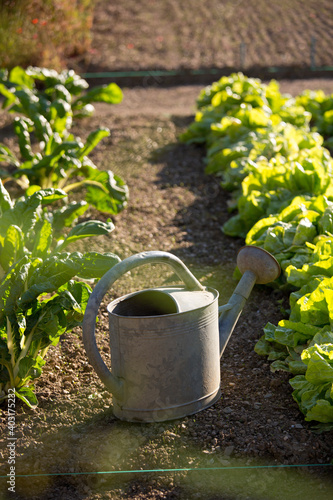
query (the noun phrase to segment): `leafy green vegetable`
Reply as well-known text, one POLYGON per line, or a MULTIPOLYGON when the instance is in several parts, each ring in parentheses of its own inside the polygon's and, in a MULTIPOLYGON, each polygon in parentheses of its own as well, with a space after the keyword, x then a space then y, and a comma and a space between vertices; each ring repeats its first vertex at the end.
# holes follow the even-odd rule
POLYGON ((326 425, 333 422, 332 376, 333 368, 333 205, 332 158, 326 147, 333 149, 333 96, 327 96, 321 91, 307 91, 295 98, 280 93, 278 83, 272 80, 268 85, 239 73, 222 78, 200 92, 197 102, 198 110, 194 121, 180 138, 182 142, 206 144, 206 173, 218 176, 222 187, 233 193, 229 203, 230 211, 237 210, 236 214, 224 224, 223 231, 228 235, 245 237, 247 244, 259 246, 274 254, 283 269, 278 285, 293 290, 290 296, 290 317, 279 322, 277 326, 267 323, 263 335, 254 348, 258 354, 269 356, 272 371, 283 370, 296 375, 290 382, 294 389, 293 396, 307 420, 316 420, 326 425))
POLYGON ((298 268, 309 261, 313 250, 311 244, 318 236, 324 232, 324 227, 331 230, 330 220, 333 213, 333 203, 327 200, 325 196, 314 197, 306 196, 296 196, 292 201, 289 206, 282 210, 277 214, 261 219, 251 228, 246 237, 246 243, 262 247, 273 254, 277 259, 285 272, 289 284, 297 284, 289 279, 289 269, 291 265, 298 268))
POLYGON ((309 150, 302 150, 295 161, 286 162, 278 158, 273 158, 269 161, 265 160, 258 161, 256 167, 242 182, 242 193, 237 202, 238 214, 232 218, 224 225, 223 229, 226 234, 233 236, 239 235, 245 237, 247 233, 258 220, 270 214, 275 214, 287 207, 296 195, 311 196, 325 194, 331 199, 330 191, 332 187, 332 171, 333 161, 326 149, 318 146, 309 150))
POLYGON ((86 188, 86 201, 101 211, 115 215, 127 205, 128 195, 128 187, 121 177, 115 175, 110 171, 100 171, 87 156, 99 143, 104 138, 110 135, 110 131, 104 127, 90 133, 84 145, 80 138, 75 138, 69 134, 67 140, 59 140, 58 133, 52 131, 51 125, 47 131, 47 123, 43 122, 45 127, 41 129, 40 141, 41 151, 32 153, 30 135, 37 132, 30 120, 22 118, 15 118, 15 127, 18 137, 21 154, 24 161, 20 163, 12 152, 3 150, 4 154, 0 160, 16 167, 9 177, 8 173, 6 180, 18 180, 21 186, 25 186, 22 180, 26 180, 26 187, 36 186, 32 189, 61 188, 67 193, 80 188, 86 188))
POLYGON ((328 423, 333 421, 333 398, 332 383, 329 382, 320 384, 312 384, 311 382, 307 381, 305 375, 298 375, 289 381, 294 390, 293 395, 294 400, 297 402, 301 410, 305 415, 305 420, 309 421, 314 420, 324 423, 328 423))
POLYGON ((17 158, 8 147, 0 144, 0 162, 5 163, 6 170, 0 174, 4 182, 15 180, 23 190, 36 185, 37 189, 60 188, 68 192, 80 188, 86 188, 86 200, 101 211, 115 215, 126 206, 128 197, 128 187, 121 177, 115 175, 110 171, 100 172, 88 157, 101 140, 109 136, 111 132, 106 128, 99 128, 88 135, 85 144, 80 138, 72 136, 70 129, 75 118, 91 114, 94 109, 91 102, 102 102, 113 104, 121 102, 123 96, 120 88, 114 83, 97 87, 83 93, 88 88, 88 84, 71 70, 59 73, 43 68, 29 68, 24 70, 18 66, 8 73, 3 73, 0 83, 0 92, 5 98, 3 107, 21 115, 14 120, 14 130, 18 139, 21 158, 17 158), (39 140, 39 151, 32 147, 32 138, 39 140), (8 168, 12 169, 10 174, 8 168))
POLYGON ((91 102, 104 102, 110 104, 121 103, 123 96, 121 89, 114 83, 95 87, 87 91, 89 84, 72 70, 64 70, 60 73, 46 68, 29 67, 25 70, 19 67, 15 67, 8 73, 1 74, 0 85, 0 93, 6 98, 2 107, 12 112, 23 114, 34 121, 36 115, 43 115, 52 126, 53 130, 61 134, 71 126, 73 118, 78 118, 82 116, 90 116, 94 110, 91 102))
POLYGON ((107 270, 121 260, 113 253, 100 254, 96 252, 63 252, 64 248, 79 239, 101 235, 107 235, 115 228, 111 221, 105 222, 91 220, 73 225, 86 208, 87 204, 83 202, 75 203, 59 208, 59 203, 67 197, 65 191, 50 189, 35 191, 13 202, 0 181, 0 371, 0 401, 6 399, 9 387, 15 388, 16 395, 31 407, 38 403, 31 382, 41 374, 45 356, 50 346, 58 344, 60 336, 81 323, 91 290, 88 284, 83 281, 74 281, 75 276, 84 279, 100 278, 107 270))

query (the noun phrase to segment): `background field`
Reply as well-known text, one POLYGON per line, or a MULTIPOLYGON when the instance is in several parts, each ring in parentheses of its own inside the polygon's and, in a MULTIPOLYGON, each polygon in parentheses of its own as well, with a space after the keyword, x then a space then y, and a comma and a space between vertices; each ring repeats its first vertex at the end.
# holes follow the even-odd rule
POLYGON ((333 57, 331 46, 333 31, 333 3, 329 0, 283 0, 269 2, 265 0, 189 0, 185 2, 174 0, 127 0, 118 3, 105 0, 99 0, 95 9, 92 30, 92 50, 84 62, 89 64, 88 69, 131 70, 149 69, 212 68, 237 67, 245 70, 255 67, 270 67, 274 66, 304 69, 313 64, 318 67, 325 66, 333 66, 333 57), (311 61, 311 44, 315 43, 315 59, 311 61))

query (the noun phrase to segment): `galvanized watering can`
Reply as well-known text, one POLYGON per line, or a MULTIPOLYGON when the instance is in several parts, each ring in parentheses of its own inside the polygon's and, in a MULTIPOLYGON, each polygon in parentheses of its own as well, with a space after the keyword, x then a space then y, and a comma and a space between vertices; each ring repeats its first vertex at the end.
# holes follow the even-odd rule
POLYGON ((238 252, 237 265, 243 275, 228 303, 218 308, 218 293, 215 289, 202 286, 179 258, 169 253, 157 251, 145 252, 134 255, 117 264, 102 277, 93 290, 87 306, 83 323, 83 339, 88 358, 105 386, 113 395, 113 409, 115 416, 122 420, 137 422, 154 422, 180 418, 204 409, 216 402, 220 396, 220 358, 255 283, 262 284, 275 280, 280 275, 280 267, 274 257, 264 250, 253 246, 245 246, 238 252), (158 263, 168 264, 186 286, 159 287, 129 294, 115 300, 108 305, 112 372, 107 368, 97 348, 95 337, 96 316, 103 297, 115 281, 125 273, 141 265, 158 263))

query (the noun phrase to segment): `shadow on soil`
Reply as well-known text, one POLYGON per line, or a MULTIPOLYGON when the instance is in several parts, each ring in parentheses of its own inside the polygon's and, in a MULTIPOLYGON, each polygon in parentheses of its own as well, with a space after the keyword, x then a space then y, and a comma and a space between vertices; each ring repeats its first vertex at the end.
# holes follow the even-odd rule
MULTIPOLYGON (((231 216, 228 207, 229 194, 221 188, 218 178, 205 174, 205 151, 203 147, 194 144, 190 145, 176 142, 154 151, 150 158, 151 163, 157 162, 163 164, 164 168, 160 171, 157 183, 161 190, 173 187, 180 187, 189 191, 195 195, 195 199, 191 205, 180 209, 175 216, 174 223, 181 230, 186 246, 177 247, 172 251, 181 259, 188 263, 198 279, 203 278, 209 280, 205 284, 218 288, 224 288, 223 282, 227 280, 230 284, 228 294, 235 285, 233 275, 236 265, 236 252, 245 244, 243 239, 229 237, 222 232, 222 226, 231 216)), ((177 129, 183 129, 190 124, 193 118, 173 117, 172 121, 177 129)))
POLYGON ((331 482, 324 483, 312 474, 317 472, 314 466, 311 471, 287 469, 271 466, 261 459, 235 459, 222 453, 206 454, 190 440, 171 432, 178 421, 148 424, 136 424, 118 421, 112 414, 111 409, 107 409, 90 419, 47 436, 44 440, 44 446, 55 448, 55 460, 47 467, 43 466, 40 472, 34 470, 35 477, 16 477, 16 494, 3 498, 14 498, 18 500, 36 498, 46 500, 56 498, 76 500, 87 498, 92 494, 103 494, 113 492, 112 498, 150 498, 191 499, 204 498, 208 500, 235 500, 239 494, 253 500, 283 498, 289 500, 308 498, 326 499, 333 490, 331 482), (57 463, 63 464, 62 456, 65 454, 68 466, 61 477, 57 463), (158 496, 151 496, 158 482, 158 496), (66 490, 66 497, 61 496, 62 490, 66 490))

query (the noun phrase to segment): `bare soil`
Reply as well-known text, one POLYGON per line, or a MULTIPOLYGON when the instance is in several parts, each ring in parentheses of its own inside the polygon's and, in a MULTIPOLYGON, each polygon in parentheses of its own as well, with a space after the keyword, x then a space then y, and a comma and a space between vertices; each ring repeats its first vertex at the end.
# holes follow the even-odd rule
MULTIPOLYGON (((221 360, 221 399, 209 409, 179 420, 152 424, 135 424, 118 421, 112 413, 112 397, 102 385, 88 361, 83 347, 80 328, 65 335, 57 347, 49 351, 43 375, 35 384, 40 406, 32 410, 16 402, 16 494, 8 493, 5 476, 8 472, 8 434, 6 408, 1 419, 1 450, 2 498, 29 499, 195 499, 227 499, 276 500, 333 497, 332 467, 326 466, 332 459, 333 432, 319 433, 313 428, 314 422, 305 422, 292 396, 287 373, 270 373, 269 363, 255 353, 253 348, 267 322, 278 323, 288 305, 288 296, 270 288, 257 286, 252 293, 221 360), (172 472, 156 472, 156 469, 177 469, 172 472)), ((99 125, 108 126, 112 132, 111 137, 99 145, 91 159, 101 168, 110 168, 127 180, 130 190, 130 201, 127 209, 116 218, 116 227, 111 237, 92 240, 90 248, 118 253, 123 258, 143 250, 166 250, 180 257, 202 283, 218 289, 221 304, 226 303, 237 283, 233 278, 236 252, 243 244, 243 240, 228 238, 220 229, 230 215, 227 209, 228 196, 213 177, 204 175, 204 150, 200 147, 180 144, 177 137, 193 119, 194 101, 201 87, 186 86, 177 88, 146 88, 124 89, 124 102, 116 106, 97 106, 94 118, 79 122, 74 132, 83 137, 99 125)), ((106 363, 110 363, 106 306, 111 299, 138 289, 169 283, 175 279, 165 266, 152 266, 137 270, 119 280, 103 301, 97 332, 98 344, 106 363)), ((327 92, 333 90, 333 81, 281 82, 282 90, 298 93, 305 88, 324 88, 327 92)), ((7 141, 11 141, 8 124, 4 129, 7 141)), ((90 218, 105 217, 91 210, 90 218)))
POLYGON ((313 67, 333 66, 331 43, 333 31, 333 3, 329 0, 284 0, 268 2, 264 0, 189 0, 185 2, 174 0, 127 0, 123 2, 111 2, 107 0, 99 0, 95 12, 92 33, 92 50, 82 61, 85 69, 89 71, 142 70, 163 69, 167 70, 215 68, 238 68, 248 72, 251 68, 274 67, 299 69, 313 67))

